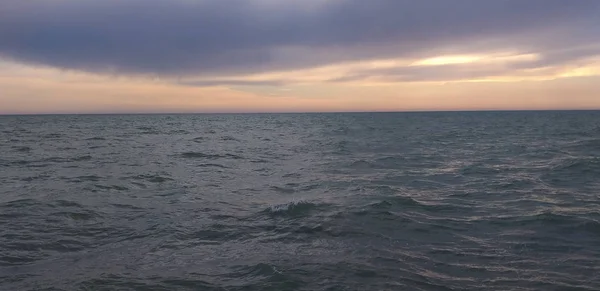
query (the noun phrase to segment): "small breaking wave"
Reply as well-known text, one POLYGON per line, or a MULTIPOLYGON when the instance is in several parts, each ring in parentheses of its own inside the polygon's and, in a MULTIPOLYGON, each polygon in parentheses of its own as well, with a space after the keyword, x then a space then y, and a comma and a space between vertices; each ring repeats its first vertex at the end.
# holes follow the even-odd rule
POLYGON ((282 204, 273 205, 268 207, 264 212, 270 215, 279 216, 303 216, 316 209, 321 205, 303 200, 297 200, 299 201, 294 201, 282 204))
POLYGON ((260 278, 267 278, 284 274, 274 266, 269 264, 261 263, 253 266, 248 266, 237 268, 233 268, 238 270, 233 274, 234 277, 249 278, 259 279, 260 278))

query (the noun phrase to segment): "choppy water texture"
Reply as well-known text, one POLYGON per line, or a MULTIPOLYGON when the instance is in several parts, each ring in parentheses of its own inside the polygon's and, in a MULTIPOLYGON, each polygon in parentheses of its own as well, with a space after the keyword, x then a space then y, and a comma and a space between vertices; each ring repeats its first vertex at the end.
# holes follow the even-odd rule
POLYGON ((0 116, 0 290, 600 290, 600 112, 488 112, 484 113, 427 113, 238 115, 0 116))

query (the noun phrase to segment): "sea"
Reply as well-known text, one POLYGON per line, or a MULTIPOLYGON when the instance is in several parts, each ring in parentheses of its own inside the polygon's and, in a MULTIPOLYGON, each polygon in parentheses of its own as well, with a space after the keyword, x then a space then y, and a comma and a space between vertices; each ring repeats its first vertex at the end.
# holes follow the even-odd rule
POLYGON ((76 115, 0 116, 0 290, 354 290, 600 290, 600 112, 591 111, 502 112, 243 114, 76 115))

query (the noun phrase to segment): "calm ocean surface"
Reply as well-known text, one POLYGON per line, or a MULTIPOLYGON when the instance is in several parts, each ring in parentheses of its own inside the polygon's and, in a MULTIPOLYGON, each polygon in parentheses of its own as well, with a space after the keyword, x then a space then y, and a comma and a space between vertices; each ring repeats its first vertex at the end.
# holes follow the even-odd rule
POLYGON ((600 112, 476 112, 470 113, 417 113, 197 115, 0 116, 0 290, 600 290, 600 112))

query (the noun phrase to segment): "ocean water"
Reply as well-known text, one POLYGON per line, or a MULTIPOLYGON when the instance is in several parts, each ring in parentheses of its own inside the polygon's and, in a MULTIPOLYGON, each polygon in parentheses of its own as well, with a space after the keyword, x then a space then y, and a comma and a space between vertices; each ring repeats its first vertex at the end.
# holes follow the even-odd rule
POLYGON ((462 113, 259 114, 237 115, 122 115, 0 116, 0 290, 600 290, 600 112, 472 112, 462 113))

